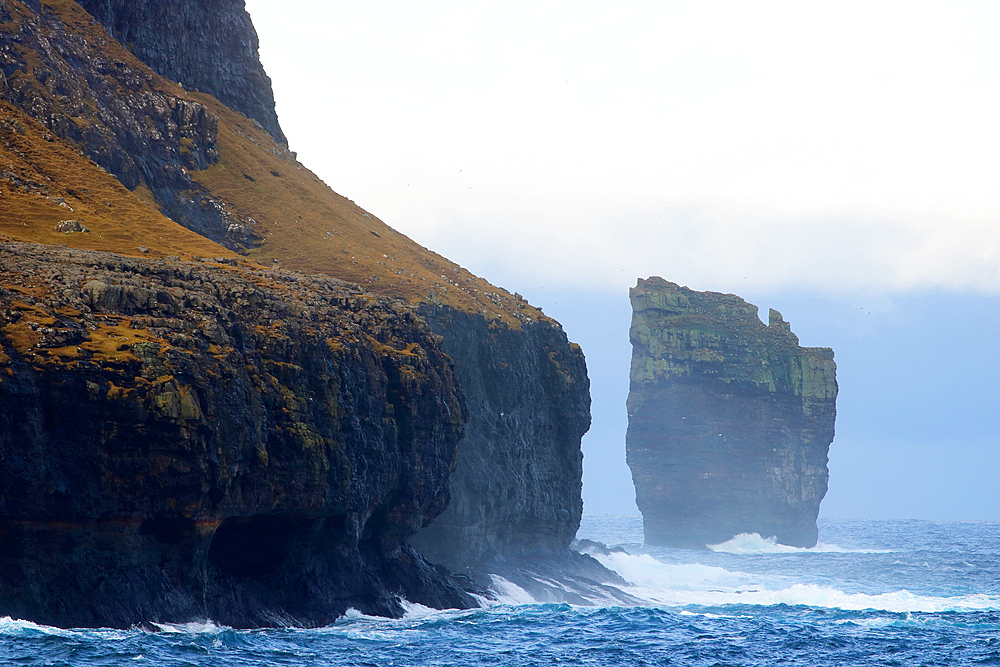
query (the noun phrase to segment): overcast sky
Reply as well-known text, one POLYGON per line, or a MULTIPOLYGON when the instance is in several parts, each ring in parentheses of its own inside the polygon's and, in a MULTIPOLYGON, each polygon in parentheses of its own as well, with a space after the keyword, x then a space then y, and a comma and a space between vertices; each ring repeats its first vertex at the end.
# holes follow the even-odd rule
POLYGON ((614 291, 669 264, 675 281, 719 289, 744 279, 757 288, 806 285, 819 290, 944 286, 1000 292, 1000 85, 1000 4, 993 2, 544 2, 322 2, 315 0, 248 0, 261 40, 262 58, 274 81, 281 123, 302 160, 336 189, 405 232, 462 263, 502 261, 549 282, 614 291))
MULTIPOLYGON (((873 336, 906 336, 906 330, 859 320, 850 338, 832 334, 852 318, 831 319, 830 311, 861 309, 900 323, 899 305, 936 312, 921 295, 970 295, 977 307, 1000 305, 1000 2, 517 2, 334 2, 315 0, 246 0, 261 39, 261 58, 273 81, 281 124, 299 158, 331 186, 420 243, 543 306, 558 317, 562 306, 569 334, 581 339, 593 333, 569 328, 586 300, 622 303, 586 352, 593 375, 624 373, 595 388, 595 433, 608 428, 599 452, 585 450, 590 461, 623 458, 623 414, 598 422, 605 402, 620 412, 627 386, 627 288, 639 277, 659 275, 696 289, 734 292, 750 298, 794 293, 809 345, 839 345, 838 364, 864 358, 873 336), (827 317, 812 317, 808 303, 821 305, 827 317)), ((975 455, 1000 468, 996 420, 986 418, 975 455)), ((997 396, 993 354, 970 377, 997 396)), ((841 423, 852 418, 842 407, 858 404, 859 389, 842 383, 841 423)), ((984 490, 992 509, 967 518, 1000 518, 1000 494, 984 490)), ((831 455, 831 468, 868 464, 831 455)), ((996 317, 965 324, 996 329, 996 317)), ((997 474, 981 479, 982 488, 1000 485, 997 474)), ((965 387, 961 365, 950 381, 965 387)), ((784 313, 796 330, 796 313, 784 313)), ((979 344, 996 349, 987 335, 979 344)))

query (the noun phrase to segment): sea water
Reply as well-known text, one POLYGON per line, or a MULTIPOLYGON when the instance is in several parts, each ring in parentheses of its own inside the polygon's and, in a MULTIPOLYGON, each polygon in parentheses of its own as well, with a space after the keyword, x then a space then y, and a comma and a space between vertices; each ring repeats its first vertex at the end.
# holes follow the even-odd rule
POLYGON ((813 549, 790 548, 756 535, 742 535, 705 552, 643 547, 640 516, 585 515, 579 536, 626 549, 598 559, 629 581, 627 591, 643 602, 634 606, 576 606, 538 603, 511 583, 497 580, 502 599, 486 608, 466 611, 438 611, 410 605, 404 619, 389 620, 352 613, 325 629, 235 630, 210 623, 159 626, 159 630, 64 630, 8 618, 0 620, 0 665, 288 665, 741 665, 1000 665, 1000 523, 904 521, 820 520, 820 543, 813 549))

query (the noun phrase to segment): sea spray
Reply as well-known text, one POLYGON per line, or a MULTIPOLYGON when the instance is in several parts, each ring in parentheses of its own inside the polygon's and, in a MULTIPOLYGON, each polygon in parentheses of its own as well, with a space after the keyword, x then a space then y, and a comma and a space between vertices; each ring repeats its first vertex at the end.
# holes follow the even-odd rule
MULTIPOLYGON (((521 587, 493 578, 494 599, 483 609, 437 611, 403 602, 403 618, 387 619, 351 611, 328 627, 237 630, 211 623, 164 626, 162 630, 62 630, 11 619, 0 619, 0 662, 27 665, 66 664, 85 667, 112 664, 144 664, 220 667, 236 664, 284 666, 402 664, 473 664, 511 666, 564 663, 601 667, 639 664, 734 665, 788 664, 862 667, 884 665, 888 653, 897 664, 1000 665, 1000 527, 1000 523, 821 522, 821 547, 812 550, 768 552, 767 540, 754 537, 743 543, 743 553, 641 547, 628 533, 618 544, 628 544, 627 553, 612 553, 600 559, 629 578, 630 591, 650 596, 634 605, 606 604, 580 606, 534 602, 521 587), (823 545, 837 545, 838 550, 823 551, 823 545)), ((594 530, 604 520, 587 517, 580 536, 598 540, 622 528, 618 518, 609 519, 611 531, 594 530)))

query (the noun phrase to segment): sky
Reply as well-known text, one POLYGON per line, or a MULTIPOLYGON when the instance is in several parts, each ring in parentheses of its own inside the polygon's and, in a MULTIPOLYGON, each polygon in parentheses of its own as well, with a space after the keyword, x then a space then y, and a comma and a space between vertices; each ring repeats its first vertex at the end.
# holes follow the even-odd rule
POLYGON ((594 425, 584 440, 586 512, 637 513, 624 451, 630 349, 628 289, 641 277, 657 275, 692 288, 738 294, 761 307, 779 309, 805 345, 835 348, 839 386, 837 435, 830 452, 831 483, 820 516, 847 517, 1000 520, 1000 122, 1000 4, 989 2, 531 2, 321 2, 317 0, 246 0, 260 38, 260 58, 273 81, 279 120, 299 159, 335 189, 418 242, 545 308, 585 350, 592 383, 594 425))

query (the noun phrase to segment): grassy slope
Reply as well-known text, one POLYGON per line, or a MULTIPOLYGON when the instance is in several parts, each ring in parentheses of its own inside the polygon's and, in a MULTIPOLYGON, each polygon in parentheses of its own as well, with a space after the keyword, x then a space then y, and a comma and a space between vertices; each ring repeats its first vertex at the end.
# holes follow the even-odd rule
MULTIPOLYGON (((262 238, 262 244, 247 255, 261 264, 315 274, 324 274, 359 283, 374 292, 412 302, 440 302, 518 327, 524 321, 547 319, 537 309, 400 234, 331 189, 249 119, 206 94, 187 92, 176 84, 156 76, 156 88, 180 98, 197 100, 219 116, 218 164, 191 176, 208 190, 212 198, 226 202, 226 210, 240 220, 254 219, 253 230, 262 238)), ((0 159, 8 172, 18 168, 30 180, 49 184, 48 197, 64 197, 73 213, 37 193, 21 193, 0 180, 0 232, 13 239, 135 254, 137 245, 146 245, 152 254, 232 256, 227 250, 180 227, 143 202, 143 187, 130 194, 105 172, 62 142, 43 140, 45 129, 12 111, 27 130, 24 136, 9 132, 0 142, 11 141, 13 146, 0 147, 0 159), (60 234, 52 229, 59 220, 81 218, 91 233, 60 234)), ((48 11, 56 12, 71 32, 81 34, 102 55, 144 68, 128 51, 116 42, 72 0, 42 0, 48 11)))
POLYGON ((0 186, 0 239, 50 244, 64 244, 72 247, 140 256, 139 246, 147 246, 149 256, 191 255, 235 257, 230 251, 178 225, 130 192, 113 177, 66 143, 52 137, 44 127, 7 102, 0 101, 0 186), (55 225, 62 220, 80 220, 90 233, 66 233, 54 231, 55 225))

